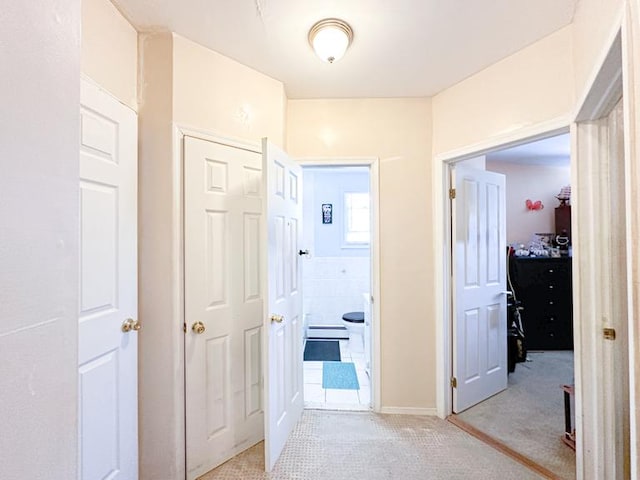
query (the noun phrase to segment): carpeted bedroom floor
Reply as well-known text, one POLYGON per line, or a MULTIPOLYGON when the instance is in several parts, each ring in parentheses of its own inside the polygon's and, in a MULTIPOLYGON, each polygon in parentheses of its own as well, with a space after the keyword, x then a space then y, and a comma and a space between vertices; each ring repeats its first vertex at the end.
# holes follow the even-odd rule
POLYGON ((509 374, 509 386, 507 390, 483 402, 460 414, 457 417, 550 470, 562 479, 575 480, 575 452, 563 443, 562 438, 564 430, 564 399, 561 385, 573 383, 573 351, 545 351, 528 353, 530 361, 517 364, 515 372, 509 374))
POLYGON ((283 480, 288 479, 311 480, 488 480, 535 480, 541 477, 451 424, 435 417, 403 415, 385 415, 371 413, 305 410, 301 419, 288 440, 280 458, 272 472, 264 473, 264 444, 260 443, 200 478, 204 480, 283 480))

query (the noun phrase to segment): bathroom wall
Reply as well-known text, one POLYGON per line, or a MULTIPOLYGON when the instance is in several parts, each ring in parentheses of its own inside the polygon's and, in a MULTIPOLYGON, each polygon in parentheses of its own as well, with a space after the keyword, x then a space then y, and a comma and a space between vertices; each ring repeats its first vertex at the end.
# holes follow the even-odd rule
POLYGON ((360 193, 369 191, 369 176, 367 167, 338 169, 326 168, 305 168, 304 176, 303 248, 310 250, 310 255, 303 258, 303 306, 305 326, 312 325, 341 325, 341 317, 345 312, 362 310, 362 293, 369 292, 370 280, 370 260, 368 247, 353 247, 345 246, 343 241, 344 227, 344 192, 360 193), (333 207, 333 224, 322 224, 322 204, 331 203, 333 207))

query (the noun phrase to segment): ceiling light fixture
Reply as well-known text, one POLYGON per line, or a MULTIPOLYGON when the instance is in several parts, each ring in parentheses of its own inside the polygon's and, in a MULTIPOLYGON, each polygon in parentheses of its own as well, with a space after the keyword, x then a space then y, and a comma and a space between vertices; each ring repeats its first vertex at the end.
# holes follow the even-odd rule
POLYGON ((313 25, 309 31, 308 38, 310 44, 319 58, 328 63, 332 63, 342 57, 353 40, 353 31, 349 24, 339 19, 329 18, 320 21, 313 25))

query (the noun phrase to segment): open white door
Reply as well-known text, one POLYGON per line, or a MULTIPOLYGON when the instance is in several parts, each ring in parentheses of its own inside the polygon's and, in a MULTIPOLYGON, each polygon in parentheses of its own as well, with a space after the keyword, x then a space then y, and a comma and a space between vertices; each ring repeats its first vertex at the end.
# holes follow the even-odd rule
POLYGON ((135 113, 95 86, 83 81, 81 88, 80 195, 79 391, 79 479, 133 480, 138 478, 137 395, 137 332, 141 325, 137 321, 137 118, 135 113))
POLYGON ((298 252, 301 240, 302 200, 302 168, 291 160, 286 154, 263 139, 263 166, 266 201, 267 239, 267 300, 265 308, 266 357, 265 382, 266 401, 265 406, 265 467, 268 472, 272 470, 290 433, 302 414, 304 403, 303 397, 302 318, 301 272, 298 252))
POLYGON ((261 258, 264 254, 261 229, 263 204, 261 153, 186 136, 184 140, 185 248, 185 357, 186 450, 187 480, 194 479, 262 440, 264 435, 264 425, 262 405, 262 334, 264 291, 261 282, 261 258))
POLYGON ((452 202, 453 228, 452 236, 453 244, 454 327, 453 336, 453 411, 458 413, 505 389, 507 385, 507 375, 506 264, 505 177, 500 174, 457 166, 454 170, 455 198, 452 202))

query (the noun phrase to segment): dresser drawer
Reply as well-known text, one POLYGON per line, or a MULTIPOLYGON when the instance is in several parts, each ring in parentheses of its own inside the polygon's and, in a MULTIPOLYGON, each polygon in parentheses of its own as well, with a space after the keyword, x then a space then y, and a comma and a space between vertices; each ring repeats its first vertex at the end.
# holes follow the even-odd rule
POLYGON ((573 340, 571 258, 515 258, 510 261, 510 276, 516 296, 522 303, 522 316, 526 345, 529 350, 573 349, 573 340))

